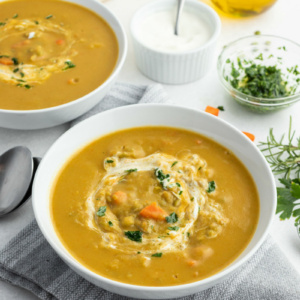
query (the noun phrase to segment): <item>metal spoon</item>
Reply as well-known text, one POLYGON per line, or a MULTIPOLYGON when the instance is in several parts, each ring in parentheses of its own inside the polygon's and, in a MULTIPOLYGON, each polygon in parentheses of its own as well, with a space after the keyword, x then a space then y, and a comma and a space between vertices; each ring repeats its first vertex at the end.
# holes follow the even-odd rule
POLYGON ((185 1, 186 0, 178 0, 177 11, 176 19, 175 24, 175 32, 174 30, 175 35, 178 35, 178 29, 180 17, 182 13, 185 1))
POLYGON ((31 194, 31 188, 33 179, 40 160, 39 158, 33 158, 31 153, 29 149, 25 147, 16 147, 9 150, 0 156, 0 217, 9 213, 19 207, 26 202, 30 198, 31 194))

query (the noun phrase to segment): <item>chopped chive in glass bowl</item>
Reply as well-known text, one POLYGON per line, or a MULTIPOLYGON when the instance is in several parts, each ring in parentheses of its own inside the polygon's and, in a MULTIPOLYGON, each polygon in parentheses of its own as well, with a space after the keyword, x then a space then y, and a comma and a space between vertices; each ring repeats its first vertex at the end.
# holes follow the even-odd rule
POLYGON ((229 94, 240 104, 257 113, 267 113, 287 107, 300 100, 300 45, 290 40, 276 36, 266 35, 254 35, 242 38, 225 46, 218 59, 218 72, 222 85, 229 94))

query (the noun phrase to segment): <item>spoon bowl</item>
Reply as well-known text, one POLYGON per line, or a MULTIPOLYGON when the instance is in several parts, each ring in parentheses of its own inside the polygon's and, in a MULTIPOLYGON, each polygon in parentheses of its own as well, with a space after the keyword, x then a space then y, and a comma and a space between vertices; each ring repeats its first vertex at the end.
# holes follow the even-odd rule
POLYGON ((6 152, 0 156, 0 216, 6 215, 12 211, 21 204, 30 189, 33 175, 33 160, 32 155, 29 149, 25 147, 14 147, 6 152))

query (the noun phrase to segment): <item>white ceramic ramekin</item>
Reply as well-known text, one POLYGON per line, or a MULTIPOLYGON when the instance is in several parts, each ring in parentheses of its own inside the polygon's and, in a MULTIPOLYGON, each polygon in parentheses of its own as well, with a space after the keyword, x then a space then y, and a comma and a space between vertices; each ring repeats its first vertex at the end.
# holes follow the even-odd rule
POLYGON ((212 34, 209 40, 203 46, 187 51, 174 53, 168 52, 162 52, 151 48, 145 45, 139 38, 138 30, 141 23, 146 17, 157 12, 168 9, 173 9, 176 5, 177 1, 173 0, 157 0, 146 5, 136 12, 132 19, 130 28, 132 37, 135 55, 136 63, 141 72, 152 80, 167 84, 182 84, 198 80, 207 74, 214 63, 215 53, 217 40, 220 34, 221 28, 221 22, 219 17, 213 9, 197 0, 187 0, 184 9, 191 11, 207 22, 211 28, 212 34))
MULTIPOLYGON (((37 222, 42 232, 49 243, 61 258, 75 271, 83 277, 98 286, 112 292, 133 298, 154 299, 164 299, 182 297, 211 287, 221 282, 234 272, 243 266, 246 261, 255 253, 265 238, 275 213, 276 201, 276 192, 274 178, 268 164, 259 150, 244 134, 226 122, 210 114, 183 107, 160 104, 138 104, 110 110, 92 117, 80 123, 69 130, 56 141, 45 155, 37 171, 33 186, 33 208, 37 222), (223 270, 203 280, 184 285, 161 287, 150 287, 127 284, 111 280, 97 274, 88 269, 78 262, 64 246, 54 228, 51 218, 50 210, 51 192, 55 179, 66 162, 78 151, 93 141, 104 135, 120 130, 142 126, 166 126, 187 129, 204 135, 214 140, 229 149, 241 160, 252 176, 257 187, 260 200, 260 214, 256 231, 250 243, 238 258, 223 270)), ((144 276, 141 272, 140 276, 144 276)))
MULTIPOLYGON (((116 65, 112 73, 106 81, 97 88, 88 94, 78 99, 59 106, 36 110, 10 110, 0 109, 0 127, 25 130, 32 129, 40 129, 55 126, 69 121, 78 117, 86 112, 99 103, 109 90, 115 81, 125 61, 127 50, 127 38, 123 27, 115 15, 97 0, 62 0, 80 5, 93 11, 104 19, 110 26, 113 30, 117 38, 119 46, 119 53, 116 65)), ((60 91, 52 91, 54 93, 60 91)), ((8 1, 6 0, 0 0, 0 1, 8 1)))

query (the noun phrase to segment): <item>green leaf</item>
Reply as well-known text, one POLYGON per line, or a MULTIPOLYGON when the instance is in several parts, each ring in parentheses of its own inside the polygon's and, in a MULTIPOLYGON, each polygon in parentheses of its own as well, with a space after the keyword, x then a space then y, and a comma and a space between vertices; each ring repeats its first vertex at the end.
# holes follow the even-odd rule
POLYGON ((108 221, 109 226, 112 227, 113 225, 114 224, 110 221, 108 221))
POLYGON ((172 212, 174 213, 172 213, 168 216, 166 218, 167 223, 176 223, 178 221, 178 217, 176 213, 172 212))
POLYGON ((106 211, 106 206, 102 206, 98 209, 97 214, 100 218, 101 217, 105 215, 106 211))
POLYGON ((106 163, 114 163, 114 161, 112 160, 106 160, 106 163))
POLYGON ((162 254, 164 253, 156 253, 151 255, 153 256, 151 257, 162 257, 162 254))
POLYGON ((179 162, 177 161, 176 161, 172 163, 171 168, 174 166, 179 162))
POLYGON ((224 107, 222 106, 217 106, 217 108, 221 111, 225 111, 224 107))
POLYGON ((207 193, 211 193, 211 192, 215 191, 216 187, 215 181, 210 181, 208 184, 208 186, 207 193))
POLYGON ((299 199, 300 199, 300 184, 293 182, 291 184, 291 195, 296 198, 299 199))
POLYGON ((142 232, 140 231, 128 231, 126 232, 125 233, 125 234, 128 238, 129 239, 136 242, 142 242, 142 232))
POLYGON ((76 67, 77 66, 70 61, 65 61, 66 67, 62 69, 65 70, 76 67))
POLYGON ((282 179, 278 179, 280 183, 282 183, 286 188, 290 188, 291 186, 291 180, 290 179, 280 178, 282 179))
POLYGON ((177 226, 173 226, 175 227, 168 227, 169 230, 173 231, 177 231, 181 228, 177 226))
POLYGON ((129 169, 124 171, 127 172, 129 174, 133 172, 135 172, 139 169, 135 168, 136 169, 129 169))

